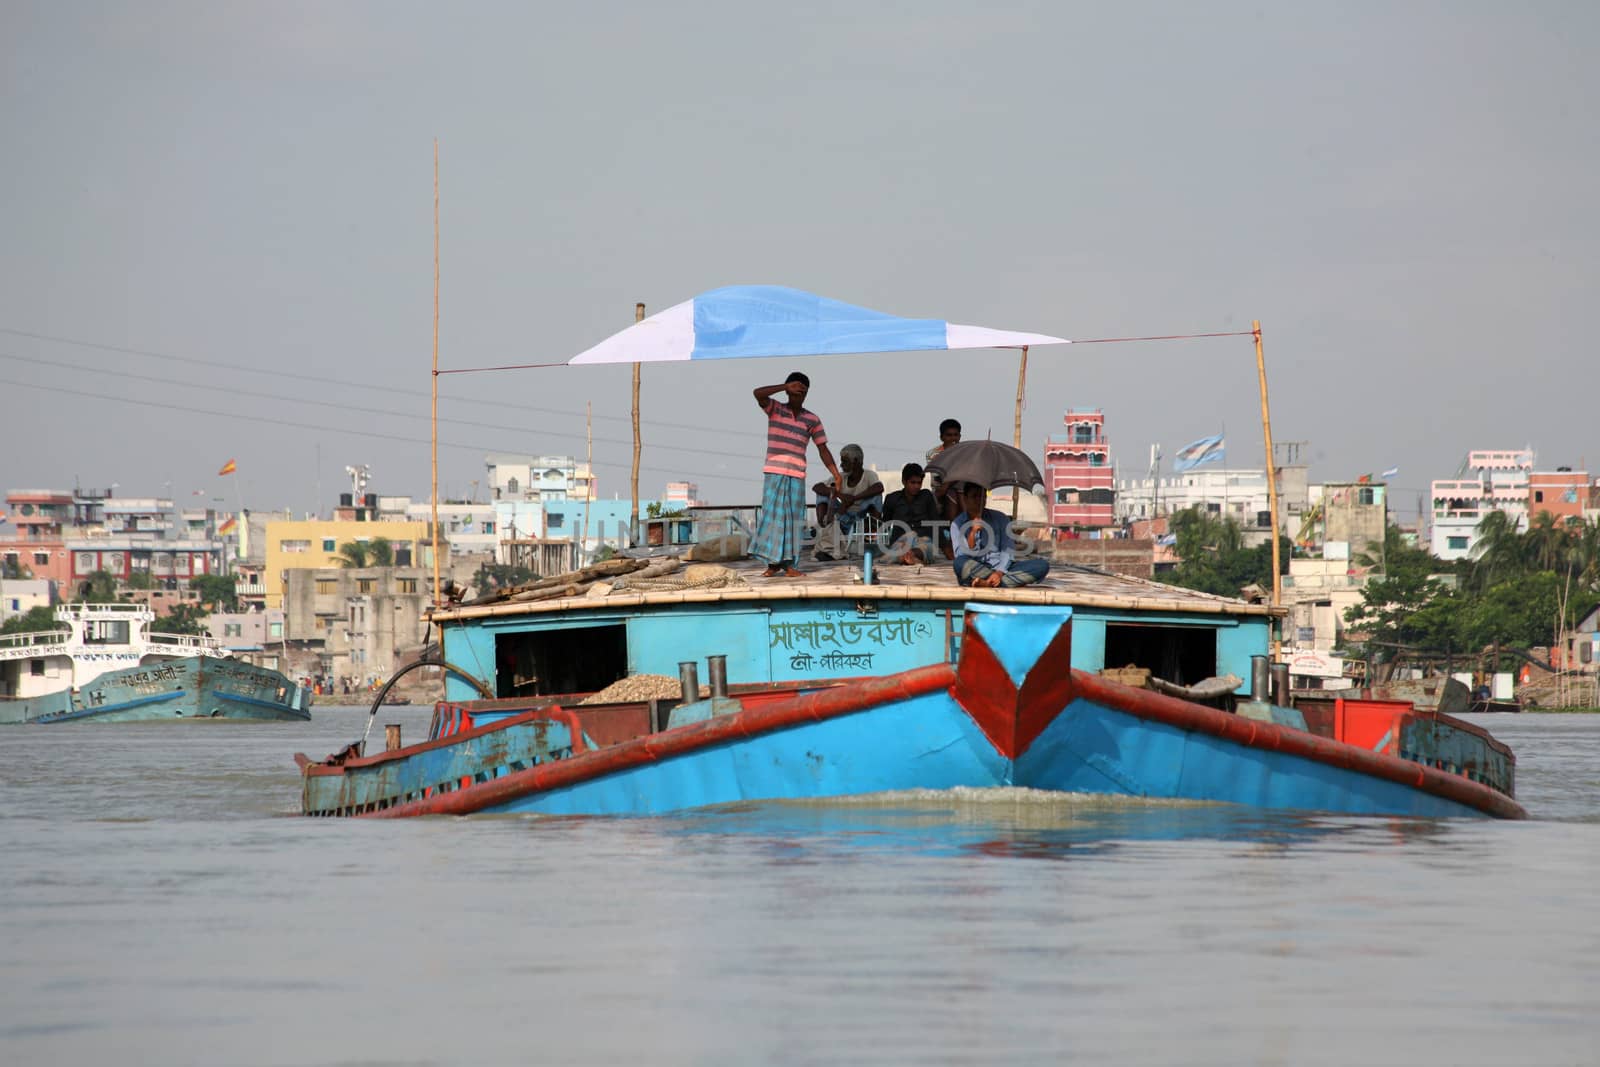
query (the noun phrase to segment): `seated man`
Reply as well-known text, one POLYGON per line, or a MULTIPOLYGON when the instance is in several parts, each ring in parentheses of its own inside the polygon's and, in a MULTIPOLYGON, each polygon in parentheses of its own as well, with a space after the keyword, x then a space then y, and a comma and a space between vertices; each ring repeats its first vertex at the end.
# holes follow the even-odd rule
POLYGON ((848 539, 857 522, 866 514, 880 512, 883 487, 876 473, 864 470, 862 448, 855 444, 847 444, 839 453, 840 479, 816 483, 812 488, 817 495, 817 512, 818 530, 814 555, 818 561, 831 561, 845 557, 849 548, 848 539))
POLYGON ((925 563, 934 556, 933 523, 941 517, 939 504, 930 490, 923 488, 925 470, 917 463, 907 463, 902 470, 903 488, 886 496, 883 503, 882 524, 886 540, 892 539, 886 552, 887 560, 909 565, 925 563))
POLYGON ((999 511, 985 508, 987 489, 968 482, 962 489, 963 513, 956 518, 951 529, 954 552, 954 568, 960 585, 979 587, 1014 587, 1038 582, 1049 572, 1049 561, 1037 556, 1013 557, 1014 544, 1008 529, 1008 519, 999 511))

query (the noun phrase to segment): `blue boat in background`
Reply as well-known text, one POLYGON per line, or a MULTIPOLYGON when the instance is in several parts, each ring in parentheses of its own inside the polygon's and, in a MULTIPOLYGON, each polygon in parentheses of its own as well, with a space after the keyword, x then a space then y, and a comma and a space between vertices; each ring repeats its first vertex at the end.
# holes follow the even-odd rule
POLYGON ((1085 568, 1061 568, 1037 585, 1014 589, 964 589, 945 566, 881 568, 869 583, 848 564, 834 564, 781 584, 752 585, 755 563, 673 568, 641 560, 613 562, 664 574, 630 589, 627 574, 580 589, 581 575, 552 579, 559 597, 465 605, 433 613, 452 672, 426 740, 369 757, 356 745, 321 762, 300 755, 305 815, 370 816, 520 812, 561 815, 651 815, 749 801, 807 800, 924 789, 1007 787, 1363 814, 1524 817, 1513 797, 1514 756, 1477 726, 1382 701, 1341 701, 1333 714, 1306 715, 1250 697, 1251 657, 1267 653, 1272 608, 1085 568), (606 699, 629 679, 677 675, 687 680, 675 696, 606 699), (1121 684, 1129 665, 1148 673, 1169 693, 1121 684), (696 683, 704 662, 714 683, 704 696, 696 683), (1216 694, 1205 703, 1172 692, 1216 694))
POLYGON ((153 632, 154 613, 142 604, 70 604, 56 610, 61 629, 0 636, 0 724, 82 722, 172 721, 186 719, 309 721, 310 693, 275 670, 239 661, 211 637, 153 632))

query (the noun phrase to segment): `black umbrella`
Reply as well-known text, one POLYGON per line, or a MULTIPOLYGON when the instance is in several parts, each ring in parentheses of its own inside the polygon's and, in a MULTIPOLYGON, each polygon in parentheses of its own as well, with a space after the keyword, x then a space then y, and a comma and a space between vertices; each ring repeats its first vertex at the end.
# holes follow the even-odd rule
POLYGON ((1033 460, 1023 451, 1010 445, 988 440, 962 441, 935 455, 926 465, 928 472, 937 474, 944 483, 958 482, 979 484, 987 490, 1010 485, 1029 491, 1036 485, 1043 485, 1043 479, 1033 460))

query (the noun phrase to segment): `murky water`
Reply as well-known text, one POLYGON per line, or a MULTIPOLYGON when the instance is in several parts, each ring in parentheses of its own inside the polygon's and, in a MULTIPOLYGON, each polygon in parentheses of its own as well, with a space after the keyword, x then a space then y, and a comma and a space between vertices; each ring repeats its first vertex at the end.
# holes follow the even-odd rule
MULTIPOLYGON (((1214 806, 1124 803, 1003 791, 905 796, 867 803, 779 805, 653 820, 489 818, 364 822, 299 819, 294 750, 320 756, 361 733, 363 710, 318 708, 311 724, 12 727, 0 734, 0 1063, 295 1064, 526 1062, 730 1063, 1127 1062, 1190 1063, 1597 1063, 1600 1048, 1600 716, 1490 716, 1481 720, 1519 753, 1519 794, 1534 822, 1422 821, 1268 814, 1214 806)), ((408 707, 380 714, 417 738, 428 713, 408 707)))

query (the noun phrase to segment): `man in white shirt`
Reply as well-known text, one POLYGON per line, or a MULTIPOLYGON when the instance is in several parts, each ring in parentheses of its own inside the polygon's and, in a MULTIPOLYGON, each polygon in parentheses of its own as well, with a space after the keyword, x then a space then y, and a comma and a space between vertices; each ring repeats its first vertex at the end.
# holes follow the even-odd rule
POLYGON ((818 530, 814 554, 818 561, 826 562, 861 554, 860 538, 851 538, 851 533, 866 514, 880 514, 883 491, 882 483, 875 472, 865 470, 863 451, 858 444, 847 444, 839 453, 840 478, 814 484, 813 489, 817 496, 817 512, 818 530))

